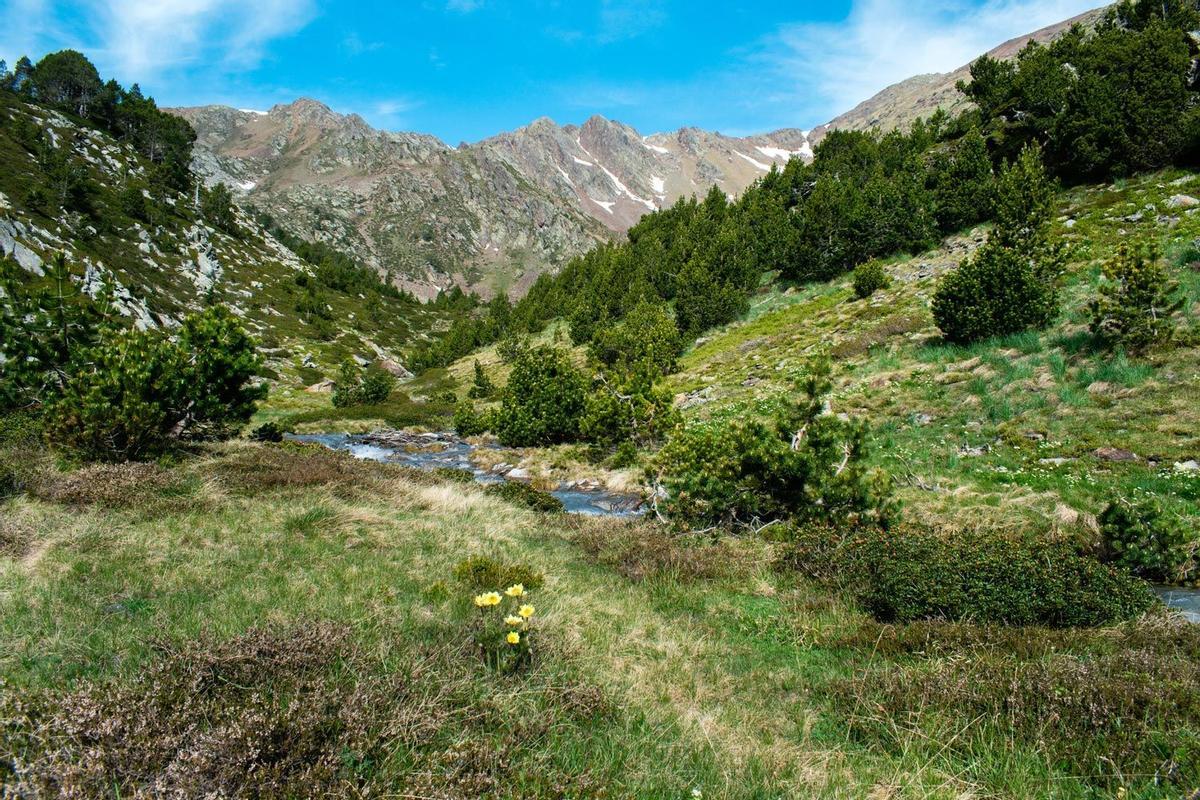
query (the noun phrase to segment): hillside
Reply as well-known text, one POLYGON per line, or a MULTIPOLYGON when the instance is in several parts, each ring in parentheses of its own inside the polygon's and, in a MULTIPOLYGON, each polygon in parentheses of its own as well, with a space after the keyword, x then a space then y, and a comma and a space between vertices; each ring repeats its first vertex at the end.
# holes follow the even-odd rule
POLYGON ((430 297, 453 283, 490 295, 499 290, 521 295, 538 275, 625 231, 648 211, 665 207, 682 197, 704 193, 715 183, 734 196, 770 168, 796 155, 812 155, 804 132, 786 129, 762 136, 735 138, 691 128, 646 137, 628 126, 595 115, 581 126, 559 125, 546 118, 477 143, 450 147, 430 135, 376 131, 355 114, 341 115, 315 101, 303 99, 262 112, 211 106, 173 110, 193 124, 199 134, 194 167, 211 184, 222 181, 239 192, 244 204, 267 210, 296 236, 328 242, 393 278, 420 297, 430 297))
POLYGON ((372 291, 373 301, 365 304, 362 291, 336 290, 319 284, 317 265, 306 262, 268 233, 244 208, 232 207, 232 230, 223 230, 204 218, 195 204, 200 195, 167 194, 160 204, 149 192, 152 167, 134 148, 80 121, 0 91, 0 162, 0 254, 12 258, 26 282, 42 281, 48 264, 61 254, 85 292, 95 296, 106 283, 113 289, 118 310, 140 327, 175 327, 183 315, 213 302, 224 302, 261 341, 270 376, 310 384, 330 374, 343 359, 352 357, 398 366, 403 350, 441 324, 444 316, 410 299, 372 291), (57 205, 59 189, 69 197, 69 207, 57 205))
MULTIPOLYGON (((927 118, 939 108, 956 115, 969 105, 969 101, 956 88, 957 82, 970 79, 970 62, 948 73, 933 73, 909 77, 887 88, 830 121, 813 129, 811 136, 814 145, 830 130, 866 130, 875 129, 886 131, 896 128, 905 129, 918 118, 927 118)), ((989 51, 986 55, 1002 60, 1011 60, 1030 42, 1046 43, 1058 37, 1075 24, 1090 26, 1098 21, 1107 7, 1102 7, 1010 40, 989 51)))

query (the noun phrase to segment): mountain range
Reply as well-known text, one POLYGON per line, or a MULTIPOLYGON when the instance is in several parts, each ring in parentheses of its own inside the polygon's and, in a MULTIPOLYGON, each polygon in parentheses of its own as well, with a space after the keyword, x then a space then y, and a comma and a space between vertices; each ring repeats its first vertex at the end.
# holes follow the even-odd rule
MULTIPOLYGON (((560 125, 547 118, 472 144, 449 145, 428 134, 375 130, 356 114, 339 114, 317 101, 305 98, 260 112, 218 105, 172 109, 191 123, 199 135, 193 168, 211 185, 221 181, 240 194, 242 203, 266 213, 295 236, 336 246, 420 297, 428 298, 455 284, 489 296, 499 291, 519 296, 540 273, 625 232, 644 214, 668 206, 681 197, 705 194, 714 184, 733 197, 771 168, 795 157, 807 159, 829 129, 901 128, 941 107, 953 112, 968 104, 954 84, 969 75, 968 65, 951 73, 918 75, 896 84, 813 131, 783 129, 757 136, 734 137, 695 128, 647 135, 617 121, 594 115, 582 125, 560 125)), ((1077 22, 1090 25, 1103 11, 1098 9, 1007 42, 989 52, 996 58, 1011 58, 1030 40, 1047 41, 1077 22)))

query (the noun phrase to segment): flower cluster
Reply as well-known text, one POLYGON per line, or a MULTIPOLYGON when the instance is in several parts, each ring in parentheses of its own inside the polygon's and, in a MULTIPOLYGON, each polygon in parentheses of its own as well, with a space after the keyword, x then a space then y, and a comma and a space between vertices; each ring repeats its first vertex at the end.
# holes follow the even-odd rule
POLYGON ((517 583, 506 588, 503 592, 491 591, 480 593, 472 600, 479 611, 476 641, 487 661, 497 667, 515 667, 527 661, 531 652, 530 639, 532 621, 536 611, 535 607, 527 602, 528 594, 523 584, 517 583))

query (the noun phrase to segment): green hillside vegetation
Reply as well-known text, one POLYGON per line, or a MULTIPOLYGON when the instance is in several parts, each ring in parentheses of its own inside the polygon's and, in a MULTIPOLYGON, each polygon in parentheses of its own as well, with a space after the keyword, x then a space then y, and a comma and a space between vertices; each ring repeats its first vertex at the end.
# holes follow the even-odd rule
POLYGON ((1164 610, 1149 583, 1200 585, 1200 176, 1194 168, 1193 3, 1120 3, 1096 29, 1025 49, 1013 65, 982 59, 966 89, 978 106, 955 120, 940 113, 902 133, 830 133, 812 161, 772 171, 735 201, 716 191, 645 217, 622 243, 602 246, 538 281, 521 301, 475 299, 455 290, 422 307, 323 245, 275 237, 223 189, 164 193, 158 223, 135 223, 120 210, 121 163, 142 180, 154 162, 83 119, 80 105, 50 107, 37 90, 75 57, 19 67, 0 94, 5 219, 30 245, 5 262, 0 336, 0 795, 98 797, 216 794, 259 797, 1180 798, 1200 793, 1200 627, 1164 610), (479 487, 465 471, 420 472, 282 439, 282 432, 451 427, 513 447, 476 453, 525 465, 532 482, 479 487), (538 487, 584 474, 645 491, 648 514, 629 520, 572 517, 538 487), (66 187, 39 203, 74 203, 76 184, 91 192, 87 206, 31 206, 27 194, 40 185, 66 187), (396 385, 380 365, 398 347, 420 375, 396 385), (12 132, 26 118, 54 131, 34 146, 12 132), (298 387, 337 370, 336 391, 314 395, 298 387), (201 240, 220 261, 219 272, 186 248, 201 240), (54 183, 62 163, 77 166, 84 180, 54 183))
POLYGON ((188 168, 194 134, 184 121, 162 112, 134 86, 127 91, 111 81, 103 84, 88 61, 80 54, 64 50, 33 65, 24 61, 0 79, 0 204, 6 232, 21 246, 21 263, 5 260, 5 275, 25 294, 35 294, 50 285, 41 274, 62 255, 74 282, 94 297, 104 285, 112 292, 116 312, 140 326, 174 325, 189 313, 217 304, 228 305, 261 342, 267 374, 290 385, 309 384, 332 375, 349 356, 399 358, 404 348, 442 328, 461 311, 447 306, 424 306, 364 268, 324 246, 275 237, 249 213, 236 206, 225 187, 198 187, 188 168))

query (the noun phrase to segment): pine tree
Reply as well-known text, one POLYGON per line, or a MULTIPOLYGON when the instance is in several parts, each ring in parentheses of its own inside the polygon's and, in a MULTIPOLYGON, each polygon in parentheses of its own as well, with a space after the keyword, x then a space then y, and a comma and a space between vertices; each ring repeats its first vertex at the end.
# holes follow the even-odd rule
POLYGON ((1170 280, 1154 244, 1138 248, 1122 241, 1116 255, 1103 265, 1104 282, 1098 287, 1099 297, 1091 302, 1091 331, 1110 346, 1123 348, 1134 353, 1142 352, 1155 345, 1165 343, 1172 338, 1175 326, 1172 316, 1182 305, 1182 298, 1177 297, 1178 284, 1170 280))

